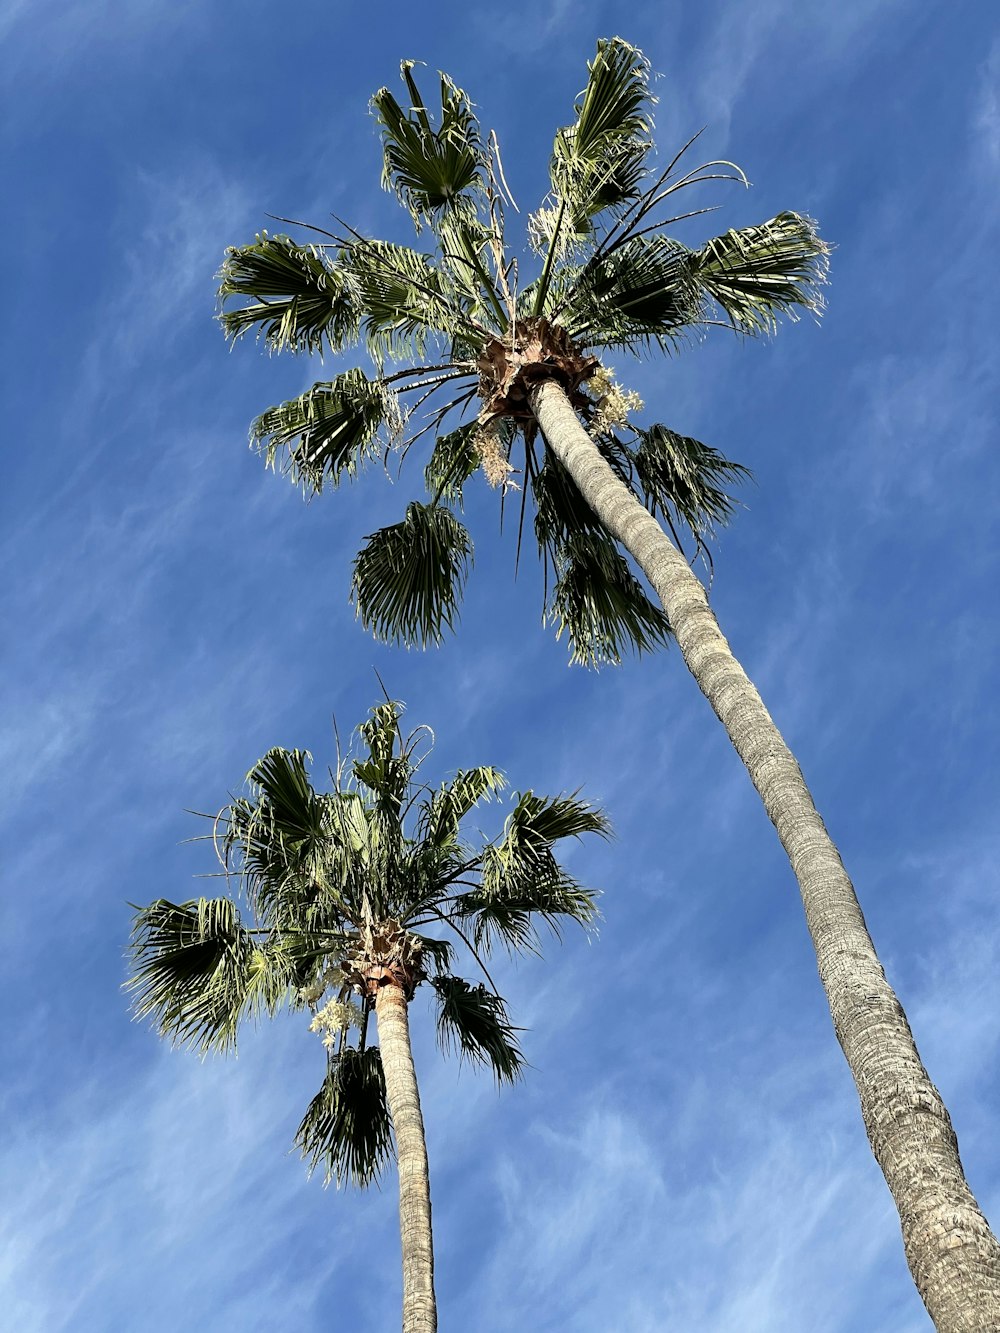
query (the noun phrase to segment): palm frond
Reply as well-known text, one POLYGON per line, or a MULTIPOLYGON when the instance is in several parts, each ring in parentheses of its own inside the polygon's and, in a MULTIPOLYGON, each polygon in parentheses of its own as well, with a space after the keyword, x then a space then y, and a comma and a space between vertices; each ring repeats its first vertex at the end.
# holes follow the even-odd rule
POLYGON ((252 245, 228 248, 220 273, 218 294, 223 306, 233 298, 245 298, 249 303, 233 309, 224 309, 219 318, 227 336, 236 340, 255 327, 271 350, 281 350, 322 352, 325 346, 334 352, 355 339, 359 326, 358 294, 350 275, 318 246, 296 244, 288 236, 270 236, 265 232, 258 235, 252 245))
POLYGON ((826 280, 830 247, 819 237, 815 221, 793 212, 783 212, 766 223, 731 231, 708 242, 692 256, 692 271, 703 288, 722 309, 734 328, 749 334, 773 332, 781 314, 795 318, 800 309, 818 314, 823 310, 822 287, 826 280))
POLYGON ((569 838, 578 838, 585 833, 593 833, 604 838, 610 837, 612 833, 610 821, 603 811, 578 798, 578 792, 567 796, 549 797, 539 796, 530 791, 518 794, 517 802, 505 824, 501 848, 518 849, 519 854, 551 847, 554 843, 569 838))
POLYGON ((177 1045, 190 1045, 203 1051, 234 1049, 239 1022, 255 999, 268 1007, 274 991, 257 989, 249 993, 251 971, 256 968, 254 939, 241 924, 238 909, 230 899, 200 900, 177 904, 161 899, 136 912, 130 942, 131 974, 127 986, 133 997, 133 1008, 137 1018, 151 1017, 160 1035, 168 1037, 177 1045))
POLYGON ((441 499, 461 505, 464 483, 473 475, 480 465, 480 456, 474 442, 480 427, 478 422, 473 421, 437 438, 424 471, 425 486, 434 501, 441 499))
POLYGON ((654 344, 667 351, 686 330, 700 322, 705 309, 701 288, 693 275, 689 251, 665 235, 635 236, 602 253, 579 269, 569 294, 563 298, 559 319, 573 338, 584 345, 610 348, 654 344))
POLYGON ((344 253, 344 263, 357 287, 362 315, 360 326, 372 355, 378 361, 387 356, 395 360, 407 357, 423 357, 430 339, 438 337, 444 347, 458 332, 467 337, 475 333, 475 324, 467 312, 468 298, 464 293, 447 290, 440 268, 430 257, 410 248, 388 242, 358 238, 344 253))
POLYGON ((352 767, 355 777, 369 789, 378 804, 398 823, 402 804, 414 769, 410 748, 403 740, 399 725, 404 705, 397 701, 386 701, 372 707, 367 719, 356 729, 367 750, 367 758, 354 760, 352 767))
POLYGON ((736 503, 727 489, 753 477, 748 468, 728 460, 715 449, 691 437, 680 435, 659 423, 648 429, 635 429, 639 444, 634 453, 635 471, 650 513, 662 515, 670 521, 676 516, 686 525, 700 544, 711 538, 715 525, 725 525, 735 512, 736 503))
POLYGON ((531 488, 536 507, 534 526, 539 550, 544 551, 569 539, 574 532, 599 528, 600 522, 584 499, 569 473, 550 450, 546 449, 542 466, 533 471, 531 477, 531 488))
POLYGON ((426 800, 421 805, 417 829, 420 842, 436 849, 448 849, 456 845, 461 821, 481 800, 499 793, 506 787, 506 778, 500 770, 489 766, 483 766, 459 771, 450 783, 444 784, 426 800))
POLYGON ((371 102, 382 134, 383 154, 383 187, 395 193, 419 226, 445 209, 463 209, 470 213, 474 205, 470 196, 481 183, 486 164, 479 127, 467 95, 444 74, 440 75, 440 114, 435 125, 411 72, 414 62, 406 61, 400 66, 411 104, 405 111, 386 87, 377 91, 371 102))
POLYGON ((550 170, 554 198, 568 203, 574 231, 583 234, 589 231, 591 218, 607 209, 613 211, 637 197, 645 174, 644 161, 650 147, 652 97, 649 88, 649 64, 641 52, 618 38, 599 40, 595 60, 588 64, 589 79, 575 106, 576 122, 557 131, 550 170))
POLYGON ((248 900, 263 919, 274 925, 304 927, 312 918, 311 909, 323 892, 336 892, 336 884, 331 884, 332 854, 338 843, 330 824, 330 801, 314 791, 307 772, 308 752, 275 748, 262 757, 247 775, 254 799, 239 798, 231 802, 222 815, 224 861, 242 877, 248 900))
POLYGON ((581 886, 557 865, 551 851, 529 858, 522 855, 514 859, 490 848, 483 862, 483 881, 481 886, 457 897, 451 906, 456 920, 471 922, 474 947, 491 953, 499 941, 510 954, 540 953, 537 921, 544 922, 556 936, 560 936, 563 923, 568 920, 584 926, 590 925, 598 918, 597 893, 581 886))
POLYGON ((268 466, 278 470, 278 458, 281 454, 280 470, 305 490, 319 494, 328 478, 336 487, 345 475, 353 479, 365 463, 379 457, 378 432, 384 425, 392 436, 401 426, 402 419, 395 394, 378 380, 372 381, 359 369, 353 369, 336 376, 331 382, 319 383, 300 396, 267 410, 252 423, 251 441, 264 456, 268 466))
POLYGON ((530 791, 519 794, 498 842, 484 850, 479 887, 456 897, 450 906, 456 918, 472 922, 474 943, 490 950, 498 939, 512 952, 537 951, 536 917, 546 923, 557 935, 564 919, 588 926, 597 916, 596 893, 582 887, 560 867, 553 850, 556 842, 590 832, 609 838, 612 826, 603 812, 578 799, 576 795, 543 798, 530 791))
POLYGON ((448 941, 433 937, 418 935, 416 939, 420 940, 422 961, 430 965, 436 975, 441 976, 447 974, 454 963, 455 955, 455 950, 448 941))
POLYGON ((665 613, 651 602, 612 539, 602 530, 580 530, 557 547, 558 576, 546 614, 546 621, 555 622, 557 638, 566 633, 571 652, 571 661, 595 667, 604 664, 618 665, 627 651, 648 652, 665 645, 672 634, 665 613))
POLYGON ((363 624, 381 639, 411 645, 437 644, 442 641, 445 628, 453 628, 473 551, 470 535, 451 511, 440 505, 424 505, 414 501, 408 507, 404 521, 370 534, 355 561, 351 596, 363 624))
POLYGON ((363 1187, 375 1182, 393 1155, 393 1142, 380 1053, 376 1046, 360 1051, 348 1048, 332 1059, 328 1073, 320 1090, 312 1100, 296 1133, 294 1142, 308 1162, 310 1173, 322 1163, 327 1184, 332 1178, 340 1185, 348 1183, 363 1187))
POLYGON ((511 1025, 503 999, 482 985, 474 985, 456 976, 442 975, 430 980, 439 1000, 437 1024, 438 1041, 444 1051, 453 1051, 477 1064, 490 1066, 498 1082, 514 1082, 522 1074, 524 1059, 517 1043, 516 1028, 511 1025))

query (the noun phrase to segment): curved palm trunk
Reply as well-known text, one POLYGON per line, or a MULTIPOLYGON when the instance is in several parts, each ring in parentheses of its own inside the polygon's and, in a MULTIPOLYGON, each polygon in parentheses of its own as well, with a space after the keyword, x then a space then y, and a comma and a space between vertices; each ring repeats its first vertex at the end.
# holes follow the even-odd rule
POLYGON ((378 988, 375 1005, 379 1042, 385 1079, 387 1101, 395 1136, 398 1164, 403 1275, 403 1333, 436 1333, 437 1318, 433 1279, 433 1255, 428 1163, 423 1123, 409 1034, 407 998, 400 986, 390 983, 378 988))
POLYGON ((835 1029, 857 1086, 869 1141, 899 1210, 908 1265, 922 1299, 940 1333, 979 1333, 1000 1328, 1000 1249, 965 1180, 956 1139, 947 1110, 921 1062, 906 1017, 882 970, 848 874, 817 810, 796 761, 721 632, 699 579, 656 521, 613 472, 579 422, 560 384, 545 380, 530 391, 530 404, 547 442, 599 519, 632 555, 658 594, 686 663, 723 725, 762 799, 796 875, 835 1029))

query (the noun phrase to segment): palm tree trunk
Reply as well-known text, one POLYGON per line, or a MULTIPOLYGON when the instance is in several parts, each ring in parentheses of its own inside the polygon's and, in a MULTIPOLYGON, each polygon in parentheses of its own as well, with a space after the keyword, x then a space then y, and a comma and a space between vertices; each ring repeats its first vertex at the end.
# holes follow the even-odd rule
POLYGON ((408 1026, 408 1003, 402 988, 389 982, 377 990, 375 1009, 388 1106, 395 1135, 399 1181, 403 1279, 403 1333, 436 1333, 437 1317, 433 1278, 433 1254, 428 1163, 424 1130, 408 1026))
POLYGON ((660 598, 685 661, 728 734, 761 797, 796 875, 835 1029, 856 1084, 869 1141, 900 1214, 907 1263, 919 1292, 939 1333, 979 1333, 1000 1329, 1000 1248, 966 1182, 950 1117, 919 1056, 905 1014, 885 977, 849 877, 814 804, 797 763, 721 631, 697 576, 654 518, 616 476, 578 420, 560 384, 545 380, 530 391, 530 404, 548 444, 604 526, 630 552, 660 598))

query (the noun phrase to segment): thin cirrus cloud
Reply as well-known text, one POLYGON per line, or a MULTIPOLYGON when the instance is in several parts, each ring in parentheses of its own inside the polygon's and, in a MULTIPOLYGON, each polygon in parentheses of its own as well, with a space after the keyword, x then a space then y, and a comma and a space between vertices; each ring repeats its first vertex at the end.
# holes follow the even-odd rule
MULTIPOLYGON (((458 6, 448 24, 390 2, 375 26, 308 2, 293 30, 252 0, 233 26, 216 6, 175 8, 167 18, 120 5, 8 9, 6 48, 19 82, 9 149, 26 182, 12 197, 24 253, 9 280, 24 317, 5 356, 17 433, 2 494, 6 702, 0 752, 13 795, 4 804, 5 1065, 1 1285, 5 1312, 24 1333, 118 1330, 392 1327, 400 1298, 394 1182, 364 1197, 309 1181, 290 1140, 323 1067, 316 1039, 293 1021, 249 1034, 237 1061, 200 1062, 131 1023, 121 987, 130 903, 216 891, 210 847, 179 845, 204 827, 184 809, 216 810, 270 744, 310 747, 320 774, 342 740, 385 686, 437 735, 429 778, 470 762, 498 763, 517 789, 575 790, 608 807, 616 841, 573 849, 573 872, 603 890, 600 931, 545 943, 545 959, 496 966, 532 1067, 513 1090, 442 1060, 421 1005, 413 1022, 429 1137, 443 1326, 481 1330, 693 1327, 711 1333, 915 1333, 926 1325, 820 991, 793 881, 747 781, 674 650, 597 676, 566 667, 566 646, 538 628, 542 582, 527 535, 516 584, 510 511, 499 535, 493 494, 469 492, 476 556, 459 635, 433 654, 405 653, 370 643, 347 604, 351 557, 367 531, 399 517, 410 490, 374 467, 353 489, 305 505, 246 449, 250 417, 335 368, 225 347, 211 320, 221 250, 296 209, 324 225, 329 209, 380 234, 399 222, 377 185, 377 140, 363 102, 409 56, 452 71, 499 130, 511 183, 541 180, 553 126, 566 122, 596 38, 620 25, 610 6, 584 16, 517 5, 501 22, 458 6)), ((658 71, 657 135, 668 152, 707 119, 706 152, 739 160, 759 184, 727 194, 706 228, 743 224, 787 206, 814 211, 836 244, 828 316, 753 347, 716 333, 675 361, 614 364, 648 412, 751 466, 759 479, 717 552, 712 593, 725 628, 797 751, 852 870, 879 947, 955 1119, 973 1188, 996 1221, 1000 1188, 990 1117, 998 1091, 996 850, 982 832, 996 803, 996 631, 986 610, 996 574, 989 433, 995 387, 982 286, 995 250, 996 38, 971 11, 899 23, 902 5, 812 6, 778 2, 730 13, 633 5, 623 36, 643 46, 658 71), (954 190, 956 178, 969 193, 955 244, 954 190)))

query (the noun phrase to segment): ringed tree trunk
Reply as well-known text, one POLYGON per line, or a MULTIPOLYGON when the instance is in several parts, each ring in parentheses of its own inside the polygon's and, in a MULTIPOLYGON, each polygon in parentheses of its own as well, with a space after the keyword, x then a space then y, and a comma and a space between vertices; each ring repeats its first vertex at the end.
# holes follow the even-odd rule
POLYGON ((369 931, 365 958, 357 972, 374 1004, 387 1101, 396 1145, 403 1279, 402 1333, 437 1333, 437 1315, 433 1276, 434 1268, 428 1162, 424 1127, 409 1032, 408 1007, 416 986, 424 975, 415 941, 395 921, 369 931))
POLYGON ((795 872, 837 1036, 857 1086, 868 1139, 899 1211, 907 1262, 921 1298, 940 1333, 982 1333, 1000 1329, 1000 1248, 966 1182, 950 1117, 919 1056, 903 1009, 885 978, 850 879, 819 814, 796 761, 720 629, 700 580, 658 523, 613 472, 578 419, 564 388, 554 377, 526 385, 527 401, 548 445, 572 477, 583 498, 608 531, 629 551, 659 596, 684 659, 747 768, 795 872))

